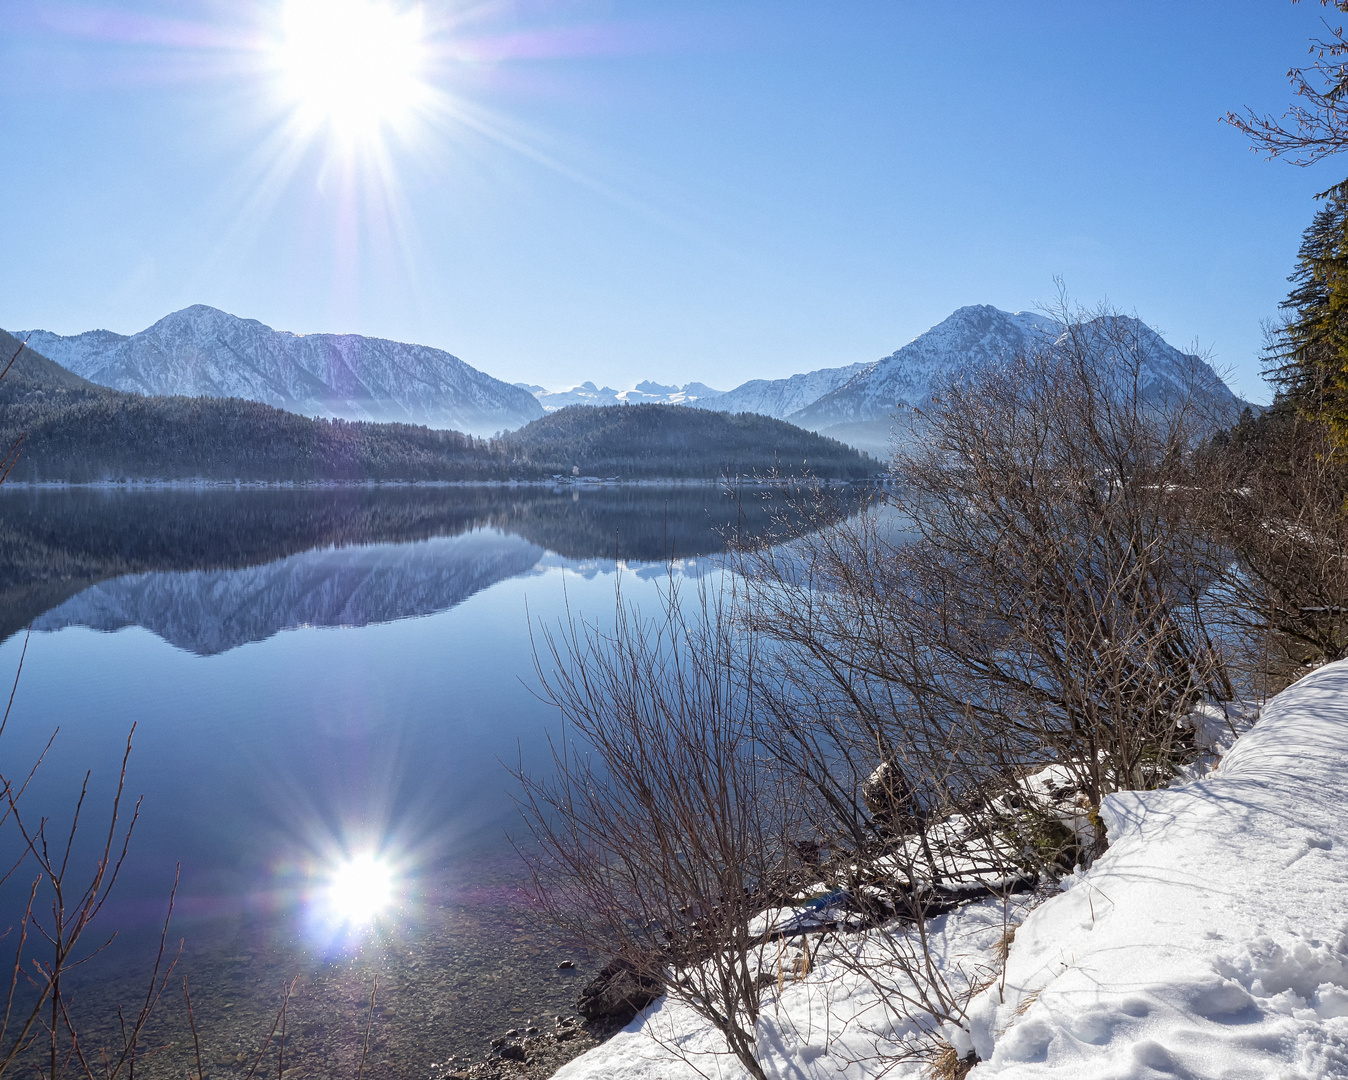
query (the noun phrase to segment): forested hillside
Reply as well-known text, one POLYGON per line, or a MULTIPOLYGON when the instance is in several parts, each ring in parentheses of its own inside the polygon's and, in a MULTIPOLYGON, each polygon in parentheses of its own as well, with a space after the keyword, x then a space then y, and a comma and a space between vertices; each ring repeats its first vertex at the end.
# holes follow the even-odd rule
MULTIPOLYGON (((11 481, 115 481, 129 479, 291 481, 446 481, 536 479, 559 473, 644 478, 711 478, 769 473, 847 478, 866 476, 877 464, 838 443, 763 417, 725 415, 661 406, 563 410, 501 440, 483 440, 457 432, 410 425, 310 419, 260 403, 231 398, 146 397, 96 386, 25 348, 0 386, 0 448, 24 438, 11 481)), ((0 355, 13 357, 21 343, 0 332, 0 355)))
POLYGON ((653 475, 676 477, 766 474, 773 471, 788 475, 810 474, 828 477, 860 478, 879 469, 879 463, 838 441, 811 433, 788 423, 754 413, 727 414, 698 409, 651 405, 596 407, 577 406, 558 411, 511 434, 503 440, 512 449, 512 461, 545 474, 571 471, 573 467, 602 476, 653 475))

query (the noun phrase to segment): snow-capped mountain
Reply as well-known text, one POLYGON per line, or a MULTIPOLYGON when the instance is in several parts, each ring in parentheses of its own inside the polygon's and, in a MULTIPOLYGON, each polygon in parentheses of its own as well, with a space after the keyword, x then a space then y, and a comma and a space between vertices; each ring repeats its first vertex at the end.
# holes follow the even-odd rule
POLYGON ((530 392, 548 413, 573 405, 607 406, 621 404, 675 404, 714 408, 710 401, 721 397, 724 393, 697 382, 691 382, 683 386, 658 384, 651 381, 639 382, 633 389, 617 390, 607 386, 599 387, 588 381, 566 390, 549 391, 540 386, 520 383, 514 385, 530 392))
POLYGON ((863 361, 845 367, 827 368, 774 380, 757 379, 749 381, 721 395, 705 407, 724 412, 755 412, 783 420, 839 387, 869 365, 863 361))
POLYGON ((952 370, 968 370, 1011 356, 1036 342, 1053 341, 1062 327, 1050 319, 1027 312, 1007 313, 988 305, 965 306, 894 353, 859 369, 852 377, 790 416, 791 422, 818 428, 839 424, 890 419, 900 406, 919 406, 929 399, 933 384, 952 370))
POLYGON ((69 336, 33 330, 29 347, 95 383, 134 393, 246 398, 312 416, 415 423, 485 435, 516 428, 545 414, 531 394, 486 375, 446 352, 433 348, 350 334, 292 334, 200 304, 170 315, 131 337, 100 330, 69 336))
MULTIPOLYGON (((948 375, 1008 358, 1037 344, 1049 344, 1064 332, 1064 326, 1051 319, 1028 312, 1009 313, 987 305, 965 306, 891 355, 866 366, 835 389, 787 417, 791 422, 819 431, 834 425, 888 420, 903 406, 922 406, 930 400, 933 386, 948 375)), ((1144 355, 1143 382, 1147 393, 1159 399, 1178 393, 1182 387, 1191 384, 1218 404, 1236 405, 1237 399, 1215 371, 1198 356, 1181 352, 1136 318, 1118 316, 1127 335, 1135 335, 1144 355)), ((1079 331, 1088 337, 1107 329, 1102 319, 1083 323, 1079 331)))
MULTIPOLYGON (((1065 329, 1053 319, 1030 312, 1005 312, 989 305, 964 306, 892 354, 876 361, 822 369, 773 380, 755 379, 722 393, 694 382, 682 387, 643 382, 631 390, 616 390, 586 382, 567 391, 548 392, 541 387, 522 384, 549 412, 572 405, 607 405, 643 402, 689 405, 724 412, 754 412, 778 418, 884 456, 890 451, 895 415, 907 407, 923 407, 930 402, 933 388, 949 375, 1010 358, 1030 347, 1052 343, 1065 329)), ((1194 384, 1218 406, 1237 406, 1238 400, 1213 369, 1200 358, 1173 348, 1158 334, 1136 319, 1126 318, 1127 330, 1136 335, 1146 355, 1144 378, 1148 393, 1159 399, 1194 384)), ((1094 332, 1089 322, 1083 332, 1094 332)))

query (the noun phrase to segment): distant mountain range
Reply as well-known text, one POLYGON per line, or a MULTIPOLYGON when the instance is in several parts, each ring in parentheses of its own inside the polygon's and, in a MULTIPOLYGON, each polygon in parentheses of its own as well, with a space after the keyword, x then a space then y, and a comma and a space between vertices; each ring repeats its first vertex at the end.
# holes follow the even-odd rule
MULTIPOLYGON (((934 389, 948 376, 1010 358, 1034 344, 1052 342, 1065 328, 1049 318, 1026 312, 1009 313, 988 305, 966 305, 895 352, 872 363, 822 370, 788 379, 745 384, 718 398, 707 407, 716 409, 751 408, 884 456, 895 436, 904 437, 905 411, 929 406, 934 389)), ((1123 318, 1130 332, 1136 334, 1144 351, 1144 380, 1148 393, 1160 399, 1184 386, 1194 385, 1210 402, 1234 412, 1242 403, 1214 370, 1199 357, 1179 351, 1139 320, 1123 318)))
POLYGON ((1063 329, 1057 322, 1026 312, 1008 313, 985 304, 963 307, 897 351, 858 370, 852 376, 791 414, 816 428, 842 424, 891 420, 897 408, 921 406, 929 402, 935 385, 952 372, 967 371, 1011 357, 1038 342, 1051 342, 1063 329))
POLYGON ((263 403, 237 398, 142 395, 95 385, 0 332, 0 356, 18 356, 0 386, 0 453, 23 441, 10 481, 100 482, 132 479, 300 482, 329 481, 502 481, 574 476, 627 479, 749 477, 768 474, 858 479, 874 473, 879 463, 838 442, 772 418, 750 414, 726 414, 665 405, 574 407, 545 415, 500 438, 488 440, 423 426, 307 417, 263 403))
MULTIPOLYGON (((703 408, 712 408, 711 401, 724 394, 696 381, 683 386, 658 384, 650 381, 643 381, 630 390, 616 390, 608 386, 596 387, 594 383, 588 381, 568 390, 550 391, 538 385, 519 383, 513 384, 531 393, 548 413, 574 405, 604 406, 626 404, 653 404, 696 405, 703 408)), ((746 411, 734 409, 722 411, 746 411)))
POLYGON ((94 383, 137 394, 237 398, 264 403, 307 416, 419 424, 484 436, 517 428, 545 414, 532 394, 493 378, 443 350, 351 334, 297 334, 274 330, 255 320, 240 318, 201 304, 175 312, 137 334, 125 336, 101 329, 66 337, 41 330, 17 332, 16 338, 28 338, 30 348, 94 383))
MULTIPOLYGON (((1037 341, 1052 341, 1064 328, 1049 318, 1025 312, 1009 313, 984 304, 963 307, 895 352, 874 362, 822 369, 773 380, 755 379, 723 392, 699 383, 672 386, 644 380, 628 391, 589 383, 553 392, 535 384, 505 384, 436 349, 352 335, 294 335, 200 305, 173 314, 130 338, 101 330, 67 337, 32 331, 30 347, 94 383, 140 394, 233 397, 262 402, 305 415, 413 423, 481 435, 510 430, 570 406, 682 405, 726 413, 750 412, 785 421, 882 456, 890 449, 897 414, 929 404, 934 386, 947 376, 1012 356, 1037 341)), ((1193 379, 1217 404, 1238 406, 1236 396, 1201 358, 1176 350, 1143 323, 1127 319, 1147 350, 1147 379, 1159 392, 1193 379)))
POLYGON ((868 366, 863 362, 843 367, 822 369, 775 380, 751 380, 722 395, 705 407, 728 412, 755 412, 781 419, 796 413, 843 385, 868 366))
MULTIPOLYGON (((781 419, 884 457, 896 434, 902 439, 907 425, 902 413, 929 405, 934 387, 950 375, 1011 357, 1037 343, 1052 342, 1065 328, 1050 318, 1027 312, 1009 313, 988 305, 965 306, 897 351, 876 361, 814 371, 773 380, 752 380, 723 393, 695 383, 681 388, 646 382, 627 392, 587 383, 568 391, 549 393, 536 386, 528 387, 548 410, 563 405, 632 403, 645 400, 658 400, 728 413, 751 412, 781 419)), ((1138 337, 1146 354, 1145 378, 1150 392, 1159 397, 1192 383, 1215 404, 1234 407, 1241 404, 1216 372, 1200 358, 1171 347, 1160 335, 1134 318, 1124 320, 1138 337)))

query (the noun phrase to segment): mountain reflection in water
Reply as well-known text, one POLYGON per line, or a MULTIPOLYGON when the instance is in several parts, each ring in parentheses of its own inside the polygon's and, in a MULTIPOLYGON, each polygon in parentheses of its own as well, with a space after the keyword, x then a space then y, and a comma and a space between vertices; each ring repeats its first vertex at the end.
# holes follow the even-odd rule
POLYGON ((405 545, 381 544, 311 551, 262 565, 235 570, 209 570, 129 574, 91 587, 32 621, 33 630, 46 631, 79 625, 106 632, 139 625, 181 649, 206 657, 298 627, 358 627, 446 610, 498 581, 530 572, 545 554, 543 549, 519 537, 490 530, 405 545))
POLYGON ((0 503, 0 635, 7 638, 26 625, 43 632, 79 625, 106 632, 140 625, 187 652, 212 655, 297 627, 362 626, 443 611, 501 580, 530 573, 553 553, 567 560, 621 559, 655 564, 723 553, 731 536, 768 534, 781 504, 755 489, 738 495, 706 486, 671 488, 485 488, 190 491, 7 491, 0 503))

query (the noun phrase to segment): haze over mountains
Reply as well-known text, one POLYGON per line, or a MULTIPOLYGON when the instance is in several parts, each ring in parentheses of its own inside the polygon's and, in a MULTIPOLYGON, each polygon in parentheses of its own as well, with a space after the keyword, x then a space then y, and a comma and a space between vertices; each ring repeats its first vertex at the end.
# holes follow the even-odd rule
MULTIPOLYGON (((724 392, 696 382, 678 386, 642 381, 629 391, 587 383, 557 392, 532 384, 506 384, 437 349, 354 335, 294 335, 200 305, 172 314, 146 330, 128 337, 101 330, 65 337, 42 331, 31 332, 30 347, 94 383, 137 393, 242 398, 313 416, 415 423, 480 435, 510 430, 565 407, 651 404, 682 405, 726 413, 752 412, 789 422, 882 456, 889 449, 897 413, 929 404, 934 386, 949 375, 1008 358, 1035 343, 1052 341, 1064 328, 1050 318, 1027 312, 1009 313, 988 305, 967 305, 893 353, 879 360, 748 382, 724 392)), ((1200 358, 1177 350, 1139 320, 1127 319, 1146 351, 1146 380, 1158 395, 1192 381, 1215 403, 1234 407, 1240 403, 1216 372, 1200 358)))
POLYGON ((782 419, 794 414, 845 383, 869 365, 860 362, 845 367, 827 368, 773 380, 758 379, 749 381, 722 395, 705 407, 734 412, 743 411, 756 412, 782 419))
POLYGON ((533 394, 547 412, 576 405, 603 406, 625 404, 650 404, 695 405, 710 409, 712 400, 723 396, 723 392, 711 388, 702 383, 692 382, 682 386, 657 384, 651 381, 642 381, 631 390, 616 390, 608 386, 596 387, 594 383, 588 381, 566 390, 550 391, 541 386, 521 383, 515 385, 533 394))

